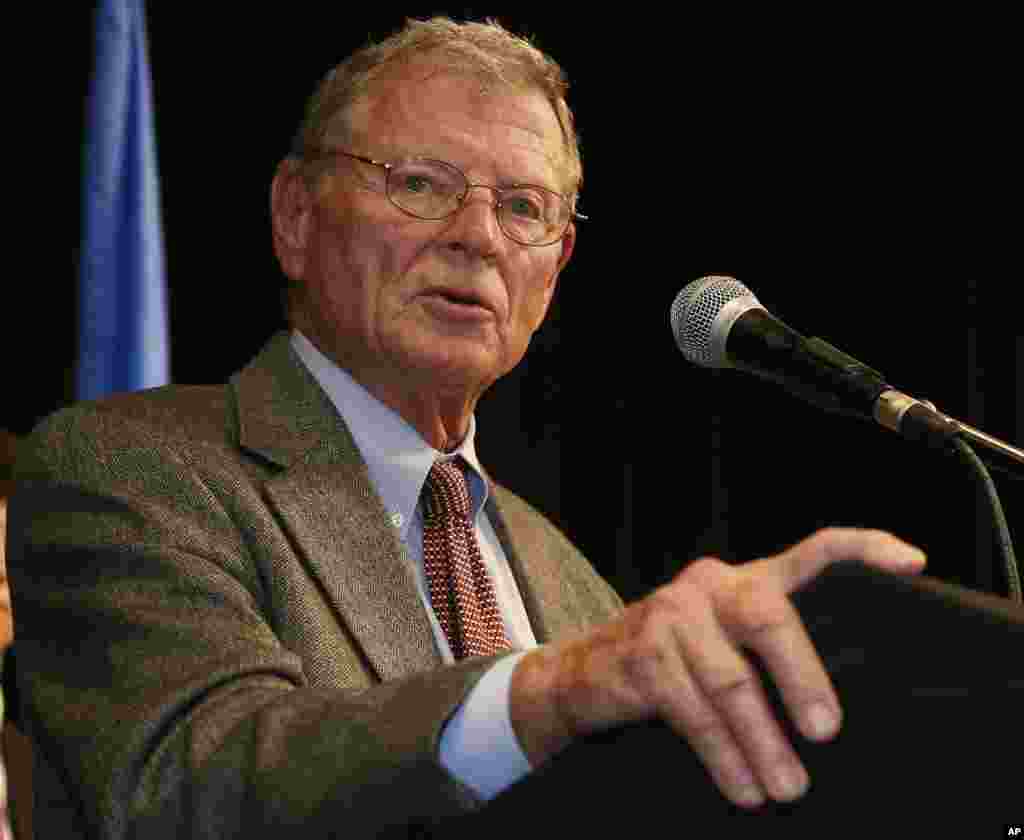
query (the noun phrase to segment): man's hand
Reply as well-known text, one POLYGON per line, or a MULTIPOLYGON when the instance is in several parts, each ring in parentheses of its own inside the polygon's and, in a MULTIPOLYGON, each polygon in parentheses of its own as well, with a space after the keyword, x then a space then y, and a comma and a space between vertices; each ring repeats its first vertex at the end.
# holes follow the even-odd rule
POLYGON ((774 716, 756 672, 740 649, 747 648, 759 655, 779 690, 784 703, 800 732, 817 741, 833 737, 841 724, 841 709, 835 690, 788 595, 836 561, 852 560, 896 573, 918 573, 926 565, 923 552, 880 530, 824 529, 777 556, 735 567, 707 557, 693 562, 671 582, 631 606, 617 620, 579 638, 538 648, 523 658, 513 675, 510 705, 513 729, 534 768, 579 736, 622 723, 659 717, 690 742, 725 796, 739 805, 757 806, 767 797, 789 801, 803 794, 810 780, 774 716))

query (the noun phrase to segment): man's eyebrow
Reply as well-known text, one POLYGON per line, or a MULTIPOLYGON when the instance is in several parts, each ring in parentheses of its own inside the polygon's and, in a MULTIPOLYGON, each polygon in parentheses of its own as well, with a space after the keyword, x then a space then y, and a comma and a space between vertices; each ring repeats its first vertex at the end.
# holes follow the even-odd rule
POLYGON ((556 192, 558 192, 539 179, 521 178, 514 180, 504 180, 500 181, 495 185, 501 188, 512 188, 522 186, 530 186, 544 188, 556 192))
MULTIPOLYGON (((505 189, 521 186, 532 186, 546 189, 556 193, 561 194, 560 188, 547 183, 548 179, 538 174, 517 178, 504 178, 500 179, 496 182, 496 186, 500 188, 505 189)), ((550 179, 557 180, 557 177, 550 179)))

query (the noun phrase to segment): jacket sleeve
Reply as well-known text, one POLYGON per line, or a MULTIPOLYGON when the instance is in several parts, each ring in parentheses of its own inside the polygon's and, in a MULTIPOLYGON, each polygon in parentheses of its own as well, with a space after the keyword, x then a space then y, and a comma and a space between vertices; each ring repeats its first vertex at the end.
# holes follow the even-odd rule
POLYGON ((16 477, 20 486, 11 503, 9 564, 14 598, 20 713, 37 749, 38 778, 61 789, 37 795, 56 811, 66 808, 81 836, 108 838, 221 838, 263 836, 268 828, 301 830, 303 838, 404 836, 411 828, 474 809, 478 803, 438 762, 438 738, 445 722, 493 660, 473 660, 391 681, 347 688, 312 683, 301 655, 282 641, 282 628, 269 607, 267 572, 251 558, 250 540, 229 500, 238 475, 222 477, 223 486, 213 486, 214 470, 202 470, 203 453, 182 454, 152 441, 143 424, 126 422, 99 408, 78 407, 50 418, 26 441, 16 477))

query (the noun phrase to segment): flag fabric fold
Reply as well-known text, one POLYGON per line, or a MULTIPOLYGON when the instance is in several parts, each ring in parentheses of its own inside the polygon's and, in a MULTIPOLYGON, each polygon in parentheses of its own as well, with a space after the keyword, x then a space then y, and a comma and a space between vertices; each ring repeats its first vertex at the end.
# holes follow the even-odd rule
POLYGON ((95 66, 89 93, 83 167, 82 247, 80 253, 78 358, 75 387, 77 399, 93 399, 109 393, 147 388, 168 383, 170 374, 166 276, 151 83, 142 0, 101 0, 96 15, 95 66))

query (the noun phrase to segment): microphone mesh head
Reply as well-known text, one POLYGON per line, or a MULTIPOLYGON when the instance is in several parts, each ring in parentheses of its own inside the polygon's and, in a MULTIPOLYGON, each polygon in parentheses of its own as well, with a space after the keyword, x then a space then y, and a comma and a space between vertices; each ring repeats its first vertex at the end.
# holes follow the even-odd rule
POLYGON ((756 307, 760 305, 753 293, 734 277, 710 275, 695 280, 681 290, 672 304, 670 312, 670 322, 677 345, 686 358, 697 365, 716 368, 728 366, 723 344, 717 335, 716 322, 723 308, 734 300, 745 298, 756 307))

